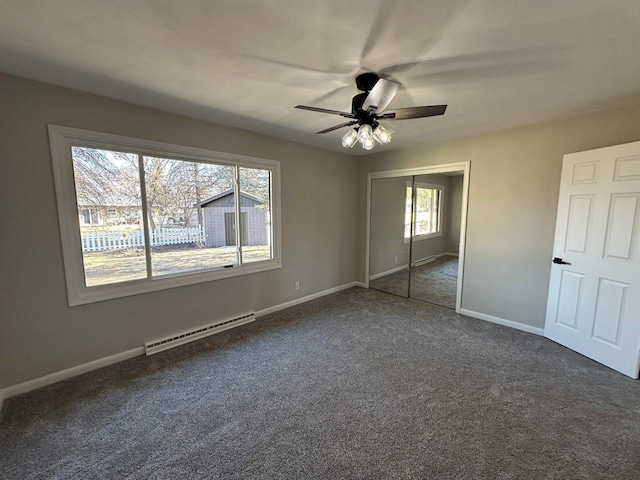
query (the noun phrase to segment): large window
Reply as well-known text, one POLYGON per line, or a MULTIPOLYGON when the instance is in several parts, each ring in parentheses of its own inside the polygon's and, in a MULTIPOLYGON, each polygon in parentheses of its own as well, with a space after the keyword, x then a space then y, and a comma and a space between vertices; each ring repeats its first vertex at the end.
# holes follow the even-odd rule
POLYGON ((49 126, 63 245, 69 304, 74 305, 266 270, 280 267, 279 230, 279 162, 220 153, 62 127, 49 126))
MULTIPOLYGON (((413 215, 414 230, 413 232, 414 240, 419 240, 442 235, 441 223, 442 211, 443 185, 432 185, 420 183, 415 183, 415 192, 416 202, 414 206, 413 215)), ((410 237, 412 204, 413 200, 413 190, 411 182, 407 182, 406 191, 405 216, 405 228, 404 237, 406 242, 410 237)))

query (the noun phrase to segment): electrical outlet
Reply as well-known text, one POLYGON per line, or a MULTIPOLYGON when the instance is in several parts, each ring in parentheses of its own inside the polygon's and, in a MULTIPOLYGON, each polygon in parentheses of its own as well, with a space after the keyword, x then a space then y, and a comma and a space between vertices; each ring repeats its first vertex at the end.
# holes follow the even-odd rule
POLYGON ((298 290, 300 286, 300 282, 298 281, 296 282, 295 283, 295 289, 298 290))
POLYGON ((398 261, 398 257, 396 255, 395 257, 395 263, 399 262, 398 261))

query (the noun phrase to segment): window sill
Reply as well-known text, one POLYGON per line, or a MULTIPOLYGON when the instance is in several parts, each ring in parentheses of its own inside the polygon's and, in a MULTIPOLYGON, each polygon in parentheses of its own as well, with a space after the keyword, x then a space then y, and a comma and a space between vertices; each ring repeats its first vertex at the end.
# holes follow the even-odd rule
POLYGON ((102 285, 98 288, 92 287, 82 287, 75 291, 69 290, 68 298, 69 306, 75 306, 140 294, 196 284, 277 269, 283 267, 275 259, 229 268, 218 268, 195 273, 191 272, 164 276, 151 279, 135 280, 116 284, 102 285))
MULTIPOLYGON (((443 236, 442 232, 436 232, 438 233, 424 235, 420 235, 413 237, 414 242, 419 241, 431 239, 443 236)), ((409 238, 404 238, 403 242, 404 244, 408 244, 409 242, 409 238)))

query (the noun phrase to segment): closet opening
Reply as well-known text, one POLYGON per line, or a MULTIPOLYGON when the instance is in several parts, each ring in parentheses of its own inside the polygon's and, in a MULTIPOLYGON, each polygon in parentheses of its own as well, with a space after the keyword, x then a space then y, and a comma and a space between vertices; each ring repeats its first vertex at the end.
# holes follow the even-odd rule
POLYGON ((368 178, 367 254, 366 283, 369 288, 434 304, 459 311, 462 303, 465 240, 470 162, 412 169, 369 173, 368 178))

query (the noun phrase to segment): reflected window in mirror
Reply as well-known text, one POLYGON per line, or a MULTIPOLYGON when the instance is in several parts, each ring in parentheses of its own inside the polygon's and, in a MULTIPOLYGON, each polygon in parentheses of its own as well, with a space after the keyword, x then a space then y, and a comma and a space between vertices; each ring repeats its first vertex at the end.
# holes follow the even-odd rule
MULTIPOLYGON (((414 219, 414 240, 424 239, 442 235, 441 221, 442 213, 443 186, 421 183, 415 183, 416 195, 416 203, 413 211, 414 219)), ((411 218, 413 194, 413 190, 411 182, 407 182, 406 191, 405 214, 405 227, 404 232, 405 244, 409 241, 411 230, 411 218)))

